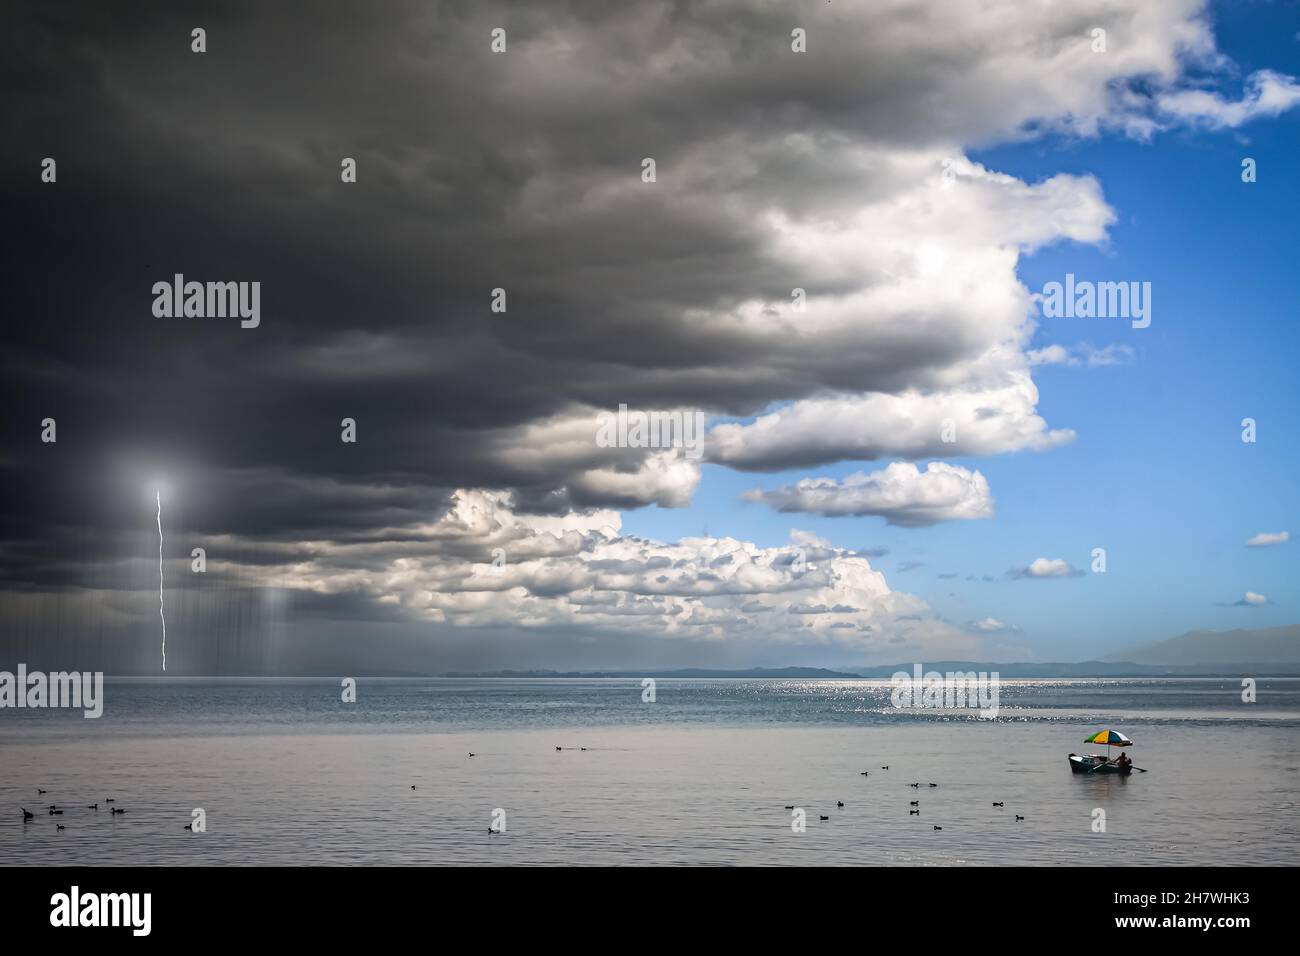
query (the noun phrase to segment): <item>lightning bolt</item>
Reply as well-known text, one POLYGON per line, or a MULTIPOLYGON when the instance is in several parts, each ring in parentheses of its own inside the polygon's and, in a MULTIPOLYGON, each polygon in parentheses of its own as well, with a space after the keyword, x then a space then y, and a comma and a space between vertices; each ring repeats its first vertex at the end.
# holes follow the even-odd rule
POLYGON ((157 512, 157 521, 159 537, 159 571, 160 581, 159 594, 160 606, 159 610, 162 627, 162 670, 166 672, 166 625, 164 611, 163 584, 163 535, 161 523, 161 505, 160 490, 156 490, 157 512))

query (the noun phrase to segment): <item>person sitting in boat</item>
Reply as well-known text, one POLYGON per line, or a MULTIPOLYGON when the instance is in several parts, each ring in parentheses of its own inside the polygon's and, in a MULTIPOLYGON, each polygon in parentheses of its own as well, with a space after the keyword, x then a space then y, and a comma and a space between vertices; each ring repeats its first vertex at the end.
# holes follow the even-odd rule
POLYGON ((1121 753, 1115 762, 1121 771, 1126 771, 1131 765, 1131 761, 1126 754, 1121 753))

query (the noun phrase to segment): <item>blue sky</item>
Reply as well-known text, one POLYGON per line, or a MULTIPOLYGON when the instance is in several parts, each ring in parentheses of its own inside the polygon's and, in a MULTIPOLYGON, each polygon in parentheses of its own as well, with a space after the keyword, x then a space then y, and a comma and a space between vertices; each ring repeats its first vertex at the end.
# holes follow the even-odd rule
MULTIPOLYGON (((1295 543, 1250 549, 1244 543, 1257 532, 1300 531, 1296 494, 1299 319, 1296 290, 1300 194, 1295 157, 1300 154, 1300 118, 1294 111, 1227 130, 1177 129, 1140 141, 1112 132, 1091 140, 1057 135, 970 152, 970 159, 1033 184, 1061 172, 1095 175, 1118 218, 1101 247, 1060 242, 1022 258, 1018 275, 1032 292, 1072 271, 1080 279, 1152 282, 1153 321, 1145 330, 1118 319, 1042 318, 1033 345, 1127 346, 1133 356, 1122 364, 1104 367, 1041 366, 1035 370, 1040 413, 1052 428, 1073 428, 1077 439, 1057 449, 951 460, 986 475, 998 505, 994 518, 915 528, 889 527, 883 519, 781 514, 739 498, 744 489, 788 484, 808 475, 838 477, 884 466, 883 460, 756 475, 708 465, 690 508, 627 511, 625 530, 665 541, 709 531, 780 547, 792 527, 813 531, 841 547, 889 549, 872 563, 886 573, 891 587, 917 594, 955 625, 990 616, 1020 629, 1001 635, 1007 648, 1024 648, 1040 659, 1088 657, 1202 628, 1265 627, 1295 622, 1300 598, 1295 543), (1087 570, 1094 546, 1107 549, 1107 573, 1060 579, 1010 580, 1006 572, 1045 555, 1087 570), (1249 416, 1258 421, 1257 443, 1242 443, 1240 421, 1249 416), (1248 156, 1258 163, 1257 183, 1241 182, 1241 161, 1248 156), (1268 597, 1267 606, 1233 606, 1248 590, 1268 597)), ((1227 4, 1214 8, 1218 45, 1245 76, 1258 68, 1300 74, 1300 17, 1293 5, 1227 4)), ((1217 88, 1230 100, 1241 94, 1231 78, 1217 88)))

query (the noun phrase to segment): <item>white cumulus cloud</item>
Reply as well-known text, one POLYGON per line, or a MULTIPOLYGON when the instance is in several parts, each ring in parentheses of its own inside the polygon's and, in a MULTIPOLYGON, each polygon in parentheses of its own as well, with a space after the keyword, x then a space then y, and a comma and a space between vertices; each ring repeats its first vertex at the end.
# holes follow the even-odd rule
POLYGON ((982 619, 970 622, 967 627, 971 630, 986 633, 994 633, 1006 630, 1015 630, 996 618, 990 616, 982 619))
POLYGON ((1060 578, 1081 576, 1083 572, 1075 568, 1064 559, 1050 559, 1043 557, 1039 557, 1023 568, 1014 569, 1009 573, 1012 578, 1060 578))
POLYGON ((1281 531, 1272 533, 1262 532, 1253 536, 1246 542, 1246 546, 1254 548, 1272 546, 1287 543, 1290 539, 1289 531, 1281 531))
POLYGON ((740 469, 767 470, 826 464, 837 460, 994 454, 1028 448, 1042 451, 1073 440, 1074 431, 1050 429, 1035 410, 1039 392, 1027 372, 1008 372, 1004 383, 990 388, 931 393, 872 394, 801 401, 758 418, 749 424, 721 423, 710 432, 706 455, 710 460, 740 469))
POLYGON ((1270 70, 1261 70, 1254 73, 1247 79, 1243 96, 1238 100, 1228 100, 1218 93, 1204 90, 1182 90, 1166 93, 1158 97, 1158 104, 1161 110, 1184 121, 1206 125, 1215 128, 1236 128, 1256 118, 1276 116, 1300 104, 1300 86, 1293 77, 1283 75, 1270 70))
POLYGON ((1026 358, 1031 366, 1048 365, 1065 365, 1071 367, 1101 367, 1119 365, 1132 360, 1134 352, 1131 346, 1120 344, 1112 344, 1098 348, 1085 343, 1070 348, 1055 344, 1027 351, 1026 358))
POLYGON ((782 512, 805 512, 831 516, 880 516, 890 524, 906 527, 923 527, 946 521, 985 518, 993 515, 993 502, 987 481, 981 473, 941 462, 932 462, 923 470, 908 462, 895 462, 882 470, 870 473, 858 472, 840 481, 829 478, 806 478, 795 484, 769 490, 755 489, 744 494, 748 500, 763 502, 782 512))
POLYGON ((669 543, 622 535, 620 514, 612 510, 556 515, 516 514, 509 493, 462 490, 455 493, 450 510, 434 522, 400 530, 400 549, 389 540, 307 542, 297 545, 297 560, 280 578, 282 585, 327 594, 363 594, 382 604, 397 607, 410 619, 467 627, 562 628, 594 632, 629 631, 645 637, 762 640, 777 644, 833 644, 858 654, 918 652, 949 655, 975 652, 974 638, 935 618, 922 598, 892 589, 868 559, 803 531, 793 531, 787 546, 766 548, 735 538, 695 537, 669 543))

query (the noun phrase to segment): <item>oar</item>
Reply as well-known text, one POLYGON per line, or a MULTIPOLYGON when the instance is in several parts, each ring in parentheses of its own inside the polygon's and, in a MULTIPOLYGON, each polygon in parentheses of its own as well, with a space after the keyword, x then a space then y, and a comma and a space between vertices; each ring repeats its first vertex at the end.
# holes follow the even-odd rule
POLYGON ((1130 770, 1140 772, 1144 772, 1142 773, 1148 772, 1146 769, 1137 767, 1130 763, 1130 770))
MULTIPOLYGON (((1149 772, 1145 769, 1130 764, 1130 770, 1140 772, 1149 772)), ((1097 769, 1103 764, 1099 764, 1095 767, 1091 768, 1089 772, 1093 772, 1091 771, 1097 769)))

